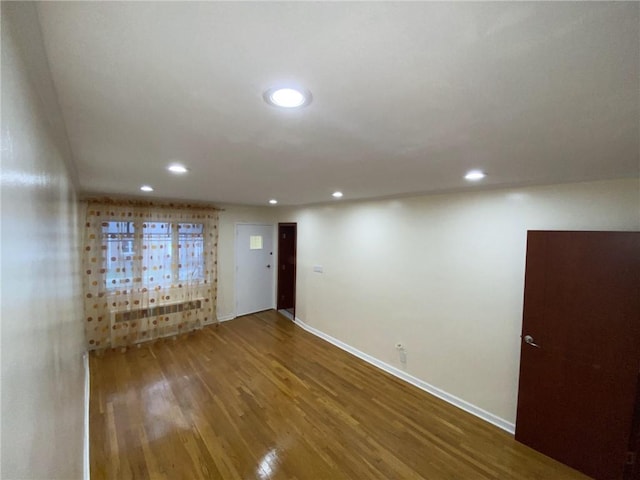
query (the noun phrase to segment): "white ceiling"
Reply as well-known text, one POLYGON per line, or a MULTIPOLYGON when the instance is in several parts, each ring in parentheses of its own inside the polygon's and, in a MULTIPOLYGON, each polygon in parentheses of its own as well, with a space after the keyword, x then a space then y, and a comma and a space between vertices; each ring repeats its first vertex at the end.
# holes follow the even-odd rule
POLYGON ((286 205, 330 201, 333 190, 342 189, 346 199, 380 197, 479 187, 462 179, 467 169, 482 168, 489 174, 481 186, 507 186, 639 176, 640 3, 628 3, 347 3, 45 2, 38 5, 43 37, 84 192, 138 195, 141 183, 154 185, 154 196, 231 203, 265 205, 271 197, 286 205), (261 95, 269 88, 286 83, 297 83, 313 92, 313 103, 299 110, 281 110, 265 104, 261 95), (192 171, 179 178, 164 169, 172 161, 184 162, 192 171))

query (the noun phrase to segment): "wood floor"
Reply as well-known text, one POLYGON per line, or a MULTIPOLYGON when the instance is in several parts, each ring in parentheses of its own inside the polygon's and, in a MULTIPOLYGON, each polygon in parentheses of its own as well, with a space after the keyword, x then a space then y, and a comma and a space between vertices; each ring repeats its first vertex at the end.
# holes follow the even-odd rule
POLYGON ((420 479, 586 479, 582 475, 514 441, 509 434, 379 370, 304 331, 273 311, 242 317, 179 339, 91 357, 90 447, 92 480, 107 478, 122 479, 420 479))

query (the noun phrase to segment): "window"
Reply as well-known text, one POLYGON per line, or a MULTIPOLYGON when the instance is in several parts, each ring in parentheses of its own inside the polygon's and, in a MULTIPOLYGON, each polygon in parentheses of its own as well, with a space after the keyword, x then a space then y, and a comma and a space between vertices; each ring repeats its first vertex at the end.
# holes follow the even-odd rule
POLYGON ((203 259, 204 245, 204 224, 194 224, 178 223, 178 256, 179 260, 178 267, 178 277, 180 281, 204 279, 204 263, 203 259))
POLYGON ((182 282, 199 282, 205 280, 204 255, 204 223, 152 222, 131 222, 109 221, 102 224, 102 240, 103 250, 106 250, 106 287, 112 290, 125 287, 134 283, 141 283, 149 287, 154 286, 167 287, 182 282))
POLYGON ((155 223, 150 222, 142 224, 142 248, 143 252, 142 259, 142 279, 145 284, 149 284, 165 286, 170 286, 175 277, 172 266, 173 250, 174 246, 173 244, 172 223, 159 222, 155 223))
POLYGON ((135 238, 135 226, 133 222, 126 222, 111 221, 102 223, 103 244, 103 248, 106 247, 106 283, 108 288, 117 288, 130 283, 133 281, 133 268, 135 252, 134 246, 135 238))

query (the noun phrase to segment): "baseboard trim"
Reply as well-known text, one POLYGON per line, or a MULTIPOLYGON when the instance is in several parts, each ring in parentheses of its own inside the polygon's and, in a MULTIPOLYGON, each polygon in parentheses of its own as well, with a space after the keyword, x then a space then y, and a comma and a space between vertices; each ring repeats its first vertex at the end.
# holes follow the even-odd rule
MULTIPOLYGON (((283 310, 277 310, 278 313, 282 315, 295 322, 295 321, 292 314, 286 310, 282 309, 283 310)), ((303 323, 302 321, 298 319, 299 322, 303 323)))
MULTIPOLYGON (((425 391, 467 412, 512 434, 515 432, 515 425, 485 410, 440 389, 395 367, 384 362, 349 345, 307 324, 296 316, 294 323, 305 330, 380 369, 425 391)), ((292 319, 292 315, 279 312, 292 319)))
POLYGON ((233 314, 222 316, 218 316, 214 321, 213 319, 209 321, 203 323, 204 326, 211 325, 213 325, 235 319, 237 317, 233 314))
POLYGON ((90 446, 89 427, 90 386, 90 378, 89 355, 88 351, 83 353, 83 362, 85 375, 84 388, 84 429, 83 452, 83 476, 84 480, 90 480, 90 459, 89 450, 90 446))

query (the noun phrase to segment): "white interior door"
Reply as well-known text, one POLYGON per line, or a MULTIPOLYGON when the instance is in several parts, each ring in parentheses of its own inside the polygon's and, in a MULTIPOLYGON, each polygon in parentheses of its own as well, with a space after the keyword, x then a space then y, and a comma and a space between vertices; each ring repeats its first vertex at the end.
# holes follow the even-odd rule
POLYGON ((269 309, 274 308, 274 276, 273 225, 239 224, 236 227, 236 315, 238 316, 269 309))

